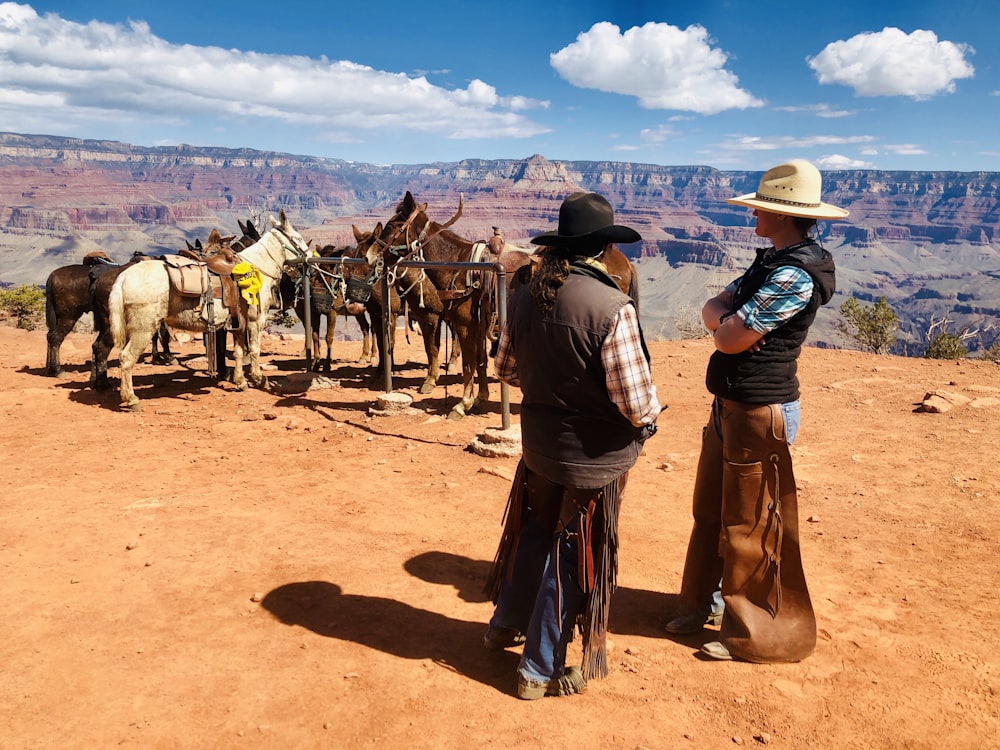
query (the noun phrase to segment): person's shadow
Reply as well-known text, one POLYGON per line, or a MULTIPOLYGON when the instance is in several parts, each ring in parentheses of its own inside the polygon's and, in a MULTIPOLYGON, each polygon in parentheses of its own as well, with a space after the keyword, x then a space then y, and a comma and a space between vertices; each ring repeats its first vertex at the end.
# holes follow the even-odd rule
MULTIPOLYGON (((303 581, 283 585, 269 592, 262 601, 263 607, 284 624, 301 626, 321 636, 342 639, 407 659, 430 659, 465 676, 509 694, 519 655, 516 650, 492 651, 484 649, 482 640, 487 623, 459 620, 387 598, 346 594, 338 584, 324 581, 303 581)), ((427 582, 454 587, 459 598, 470 603, 487 602, 484 586, 492 563, 440 551, 432 551, 412 557, 403 565, 408 573, 427 582)), ((618 586, 611 603, 609 633, 667 638, 662 626, 677 596, 618 586)))
POLYGON ((387 598, 345 594, 339 585, 323 581, 304 581, 283 585, 265 595, 261 605, 283 623, 304 627, 322 636, 346 640, 407 659, 429 659, 456 672, 510 694, 519 655, 513 651, 491 652, 482 647, 486 623, 458 620, 387 598))

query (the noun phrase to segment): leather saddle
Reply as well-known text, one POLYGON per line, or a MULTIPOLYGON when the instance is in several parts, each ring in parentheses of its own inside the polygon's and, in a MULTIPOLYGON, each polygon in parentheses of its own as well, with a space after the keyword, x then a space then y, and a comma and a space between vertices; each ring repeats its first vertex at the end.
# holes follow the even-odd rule
POLYGON ((188 243, 188 247, 179 251, 177 255, 164 258, 172 288, 181 296, 197 296, 203 298, 203 315, 210 324, 215 324, 212 308, 215 300, 220 300, 228 312, 227 330, 240 330, 246 327, 246 316, 240 309, 240 291, 232 273, 240 258, 231 248, 211 242, 207 251, 198 241, 194 247, 188 243))

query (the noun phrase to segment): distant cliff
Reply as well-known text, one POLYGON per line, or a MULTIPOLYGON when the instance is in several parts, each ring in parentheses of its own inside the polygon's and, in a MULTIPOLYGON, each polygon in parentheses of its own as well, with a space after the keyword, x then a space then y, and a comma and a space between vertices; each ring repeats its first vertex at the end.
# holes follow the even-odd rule
MULTIPOLYGON (((118 142, 0 133, 0 283, 42 283, 53 267, 78 262, 84 251, 99 247, 122 259, 135 250, 172 251, 216 228, 235 234, 237 219, 284 207, 305 236, 323 244, 352 242, 351 224, 366 229, 387 217, 407 189, 428 205, 432 216, 443 221, 454 213, 461 193, 466 207, 454 230, 470 239, 486 238, 495 224, 514 242, 554 227, 560 200, 573 189, 603 192, 615 206, 617 220, 640 230, 643 242, 621 248, 637 260, 642 281, 642 316, 653 337, 674 338, 697 321, 701 303, 747 264, 757 243, 748 210, 724 203, 727 197, 755 190, 760 172, 723 172, 704 166, 671 167, 620 162, 559 162, 536 156, 518 160, 467 160, 456 163, 377 165, 246 149, 135 146, 118 142)), ((847 220, 822 224, 823 242, 837 257, 839 293, 823 313, 812 340, 821 345, 849 345, 833 331, 837 308, 849 294, 870 301, 884 295, 903 320, 903 343, 911 353, 921 350, 930 318, 950 317, 956 330, 969 325, 988 328, 983 344, 991 344, 1000 325, 1000 173, 926 172, 850 170, 824 173, 824 200, 851 210, 847 220)))

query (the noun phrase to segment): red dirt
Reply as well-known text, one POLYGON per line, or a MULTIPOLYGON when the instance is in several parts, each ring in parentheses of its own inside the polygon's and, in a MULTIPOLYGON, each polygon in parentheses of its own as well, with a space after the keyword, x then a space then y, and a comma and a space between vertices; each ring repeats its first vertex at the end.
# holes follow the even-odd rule
MULTIPOLYGON (((661 628, 674 609, 690 522, 689 507, 701 431, 710 403, 702 382, 710 341, 654 342, 651 347, 660 396, 670 407, 630 478, 621 519, 620 587, 612 604, 610 674, 578 696, 523 702, 512 696, 516 652, 485 653, 480 641, 492 609, 480 592, 497 543, 514 458, 486 458, 464 449, 484 430, 501 426, 497 383, 487 412, 455 422, 442 418, 459 393, 451 374, 431 397, 415 396, 416 414, 369 417, 380 383, 364 384, 351 363, 361 343, 337 342, 334 388, 303 391, 301 343, 269 337, 264 346, 272 381, 285 392, 239 391, 212 386, 192 344, 180 346, 182 367, 138 366, 135 375, 142 413, 120 412, 116 393, 97 395, 87 388, 91 336, 72 334, 62 349, 68 377, 45 377, 45 333, 0 326, 0 431, 4 482, 0 518, 2 673, 0 684, 0 748, 444 748, 712 748, 763 744, 783 748, 1000 748, 1000 625, 994 611, 1000 524, 996 449, 1000 442, 1000 368, 990 363, 908 359, 808 348, 802 356, 803 423, 795 449, 806 571, 820 627, 816 653, 797 665, 704 662, 694 655, 705 635, 672 639, 661 628), (927 392, 943 389, 977 400, 944 414, 914 413, 927 392)), ((412 393, 420 378, 419 339, 400 348, 409 363, 394 379, 395 389, 412 393)))

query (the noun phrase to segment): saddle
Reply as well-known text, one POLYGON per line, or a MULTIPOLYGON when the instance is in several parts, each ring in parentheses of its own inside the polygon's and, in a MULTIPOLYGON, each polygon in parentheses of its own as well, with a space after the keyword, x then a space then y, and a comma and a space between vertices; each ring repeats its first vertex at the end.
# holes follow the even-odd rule
POLYGON ((165 256, 164 260, 172 288, 182 296, 202 297, 203 303, 203 316, 209 324, 214 326, 214 301, 219 300, 228 312, 227 330, 242 330, 246 325, 246 315, 240 309, 240 290, 232 272, 241 259, 228 247, 210 245, 211 250, 205 251, 199 243, 195 247, 188 244, 188 248, 180 250, 176 256, 165 256))
MULTIPOLYGON (((473 294, 482 284, 483 272, 475 269, 466 272, 466 284, 464 289, 458 289, 438 290, 438 295, 442 301, 451 301, 465 298, 473 294)), ((490 246, 487 242, 478 241, 473 244, 470 255, 469 262, 475 263, 496 261, 490 246)))

